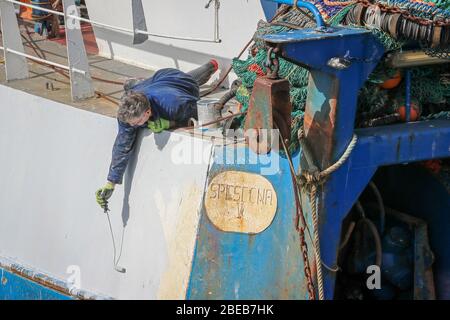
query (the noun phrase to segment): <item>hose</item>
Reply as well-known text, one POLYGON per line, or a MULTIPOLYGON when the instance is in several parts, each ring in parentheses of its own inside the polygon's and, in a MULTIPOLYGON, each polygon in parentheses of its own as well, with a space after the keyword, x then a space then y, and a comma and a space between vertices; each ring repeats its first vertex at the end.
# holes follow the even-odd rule
POLYGON ((350 239, 353 231, 354 231, 356 224, 354 221, 351 221, 348 228, 346 233, 345 234, 344 238, 340 246, 339 247, 339 251, 343 249, 348 243, 348 242, 350 239))
POLYGON ((373 236, 375 244, 376 250, 376 255, 375 264, 379 267, 381 267, 382 259, 382 248, 381 239, 379 235, 378 231, 374 223, 370 220, 366 218, 361 218, 358 222, 358 224, 363 223, 365 223, 369 228, 373 236))
POLYGON ((367 219, 363 208, 359 200, 356 203, 356 207, 359 212, 360 212, 361 216, 361 217, 356 226, 357 229, 362 223, 365 223, 369 228, 373 236, 375 244, 376 254, 375 264, 379 267, 381 267, 382 257, 382 245, 380 236, 377 229, 375 225, 371 220, 367 219))
POLYGON ((379 190, 373 181, 372 180, 369 184, 369 185, 376 197, 377 202, 379 206, 380 220, 380 233, 383 234, 384 234, 385 222, 385 218, 386 214, 385 212, 384 203, 381 194, 379 190))
POLYGON ((226 94, 221 97, 215 105, 216 110, 220 111, 223 110, 223 109, 227 102, 236 96, 237 91, 242 83, 240 80, 235 80, 232 85, 231 88, 226 94))

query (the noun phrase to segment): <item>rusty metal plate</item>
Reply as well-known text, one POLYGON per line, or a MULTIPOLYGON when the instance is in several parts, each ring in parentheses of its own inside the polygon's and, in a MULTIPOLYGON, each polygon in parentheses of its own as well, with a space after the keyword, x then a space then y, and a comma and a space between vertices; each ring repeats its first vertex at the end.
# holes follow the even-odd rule
POLYGON ((255 174, 245 172, 233 171, 227 171, 218 174, 210 181, 205 198, 205 208, 208 217, 215 227, 222 231, 255 234, 263 231, 273 222, 277 208, 277 195, 271 183, 265 177, 255 174))
POLYGON ((269 79, 265 77, 260 77, 255 80, 254 85, 250 99, 249 106, 245 123, 245 130, 256 129, 255 135, 248 135, 252 140, 249 144, 250 148, 255 152, 259 154, 266 154, 271 151, 272 139, 270 132, 273 128, 278 128, 282 137, 289 140, 290 136, 291 115, 292 107, 289 93, 290 87, 289 82, 285 79, 269 79), (261 130, 269 130, 264 138, 261 130))

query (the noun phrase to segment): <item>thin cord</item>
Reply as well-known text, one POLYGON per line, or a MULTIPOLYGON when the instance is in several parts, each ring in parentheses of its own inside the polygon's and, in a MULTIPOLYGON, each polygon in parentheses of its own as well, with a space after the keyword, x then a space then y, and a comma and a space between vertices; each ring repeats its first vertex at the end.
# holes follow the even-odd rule
POLYGON ((112 227, 110 217, 108 212, 106 212, 106 214, 109 226, 112 239, 113 249, 113 261, 114 267, 117 267, 116 260, 116 249, 114 236, 112 227))

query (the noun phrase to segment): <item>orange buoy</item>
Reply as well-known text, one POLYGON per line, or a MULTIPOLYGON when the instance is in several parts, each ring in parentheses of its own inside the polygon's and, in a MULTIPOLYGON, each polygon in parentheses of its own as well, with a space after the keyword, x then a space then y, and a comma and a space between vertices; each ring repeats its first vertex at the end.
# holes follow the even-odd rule
POLYGON ((380 83, 380 87, 384 89, 392 89, 398 86, 400 83, 402 79, 402 77, 400 71, 397 71, 393 77, 384 81, 381 85, 380 83))
MULTIPOLYGON (((416 121, 419 119, 421 112, 420 106, 417 102, 413 101, 410 104, 410 121, 416 121)), ((403 104, 398 107, 397 111, 400 117, 400 120, 405 121, 406 121, 406 109, 405 104, 403 104)))

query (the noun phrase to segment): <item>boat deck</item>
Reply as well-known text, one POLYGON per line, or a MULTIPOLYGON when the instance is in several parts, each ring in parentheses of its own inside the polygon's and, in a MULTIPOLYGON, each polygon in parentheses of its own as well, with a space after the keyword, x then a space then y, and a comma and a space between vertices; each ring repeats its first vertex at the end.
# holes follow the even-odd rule
MULTIPOLYGON (((115 117, 117 110, 117 105, 123 92, 122 83, 129 78, 151 76, 155 71, 127 64, 94 54, 96 50, 92 50, 92 33, 89 39, 85 39, 93 82, 96 93, 96 97, 76 102, 72 101, 71 96, 70 81, 65 70, 57 70, 53 67, 44 65, 28 60, 30 75, 29 79, 11 81, 7 82, 5 78, 4 53, 0 49, 0 84, 4 85, 71 106, 108 116, 115 117)), ((22 22, 20 26, 25 53, 60 64, 67 65, 67 51, 64 39, 54 40, 48 40, 33 32, 33 27, 22 22)), ((224 92, 219 90, 205 98, 214 98, 220 96, 224 92)), ((208 86, 203 86, 201 90, 208 90, 208 86)))

